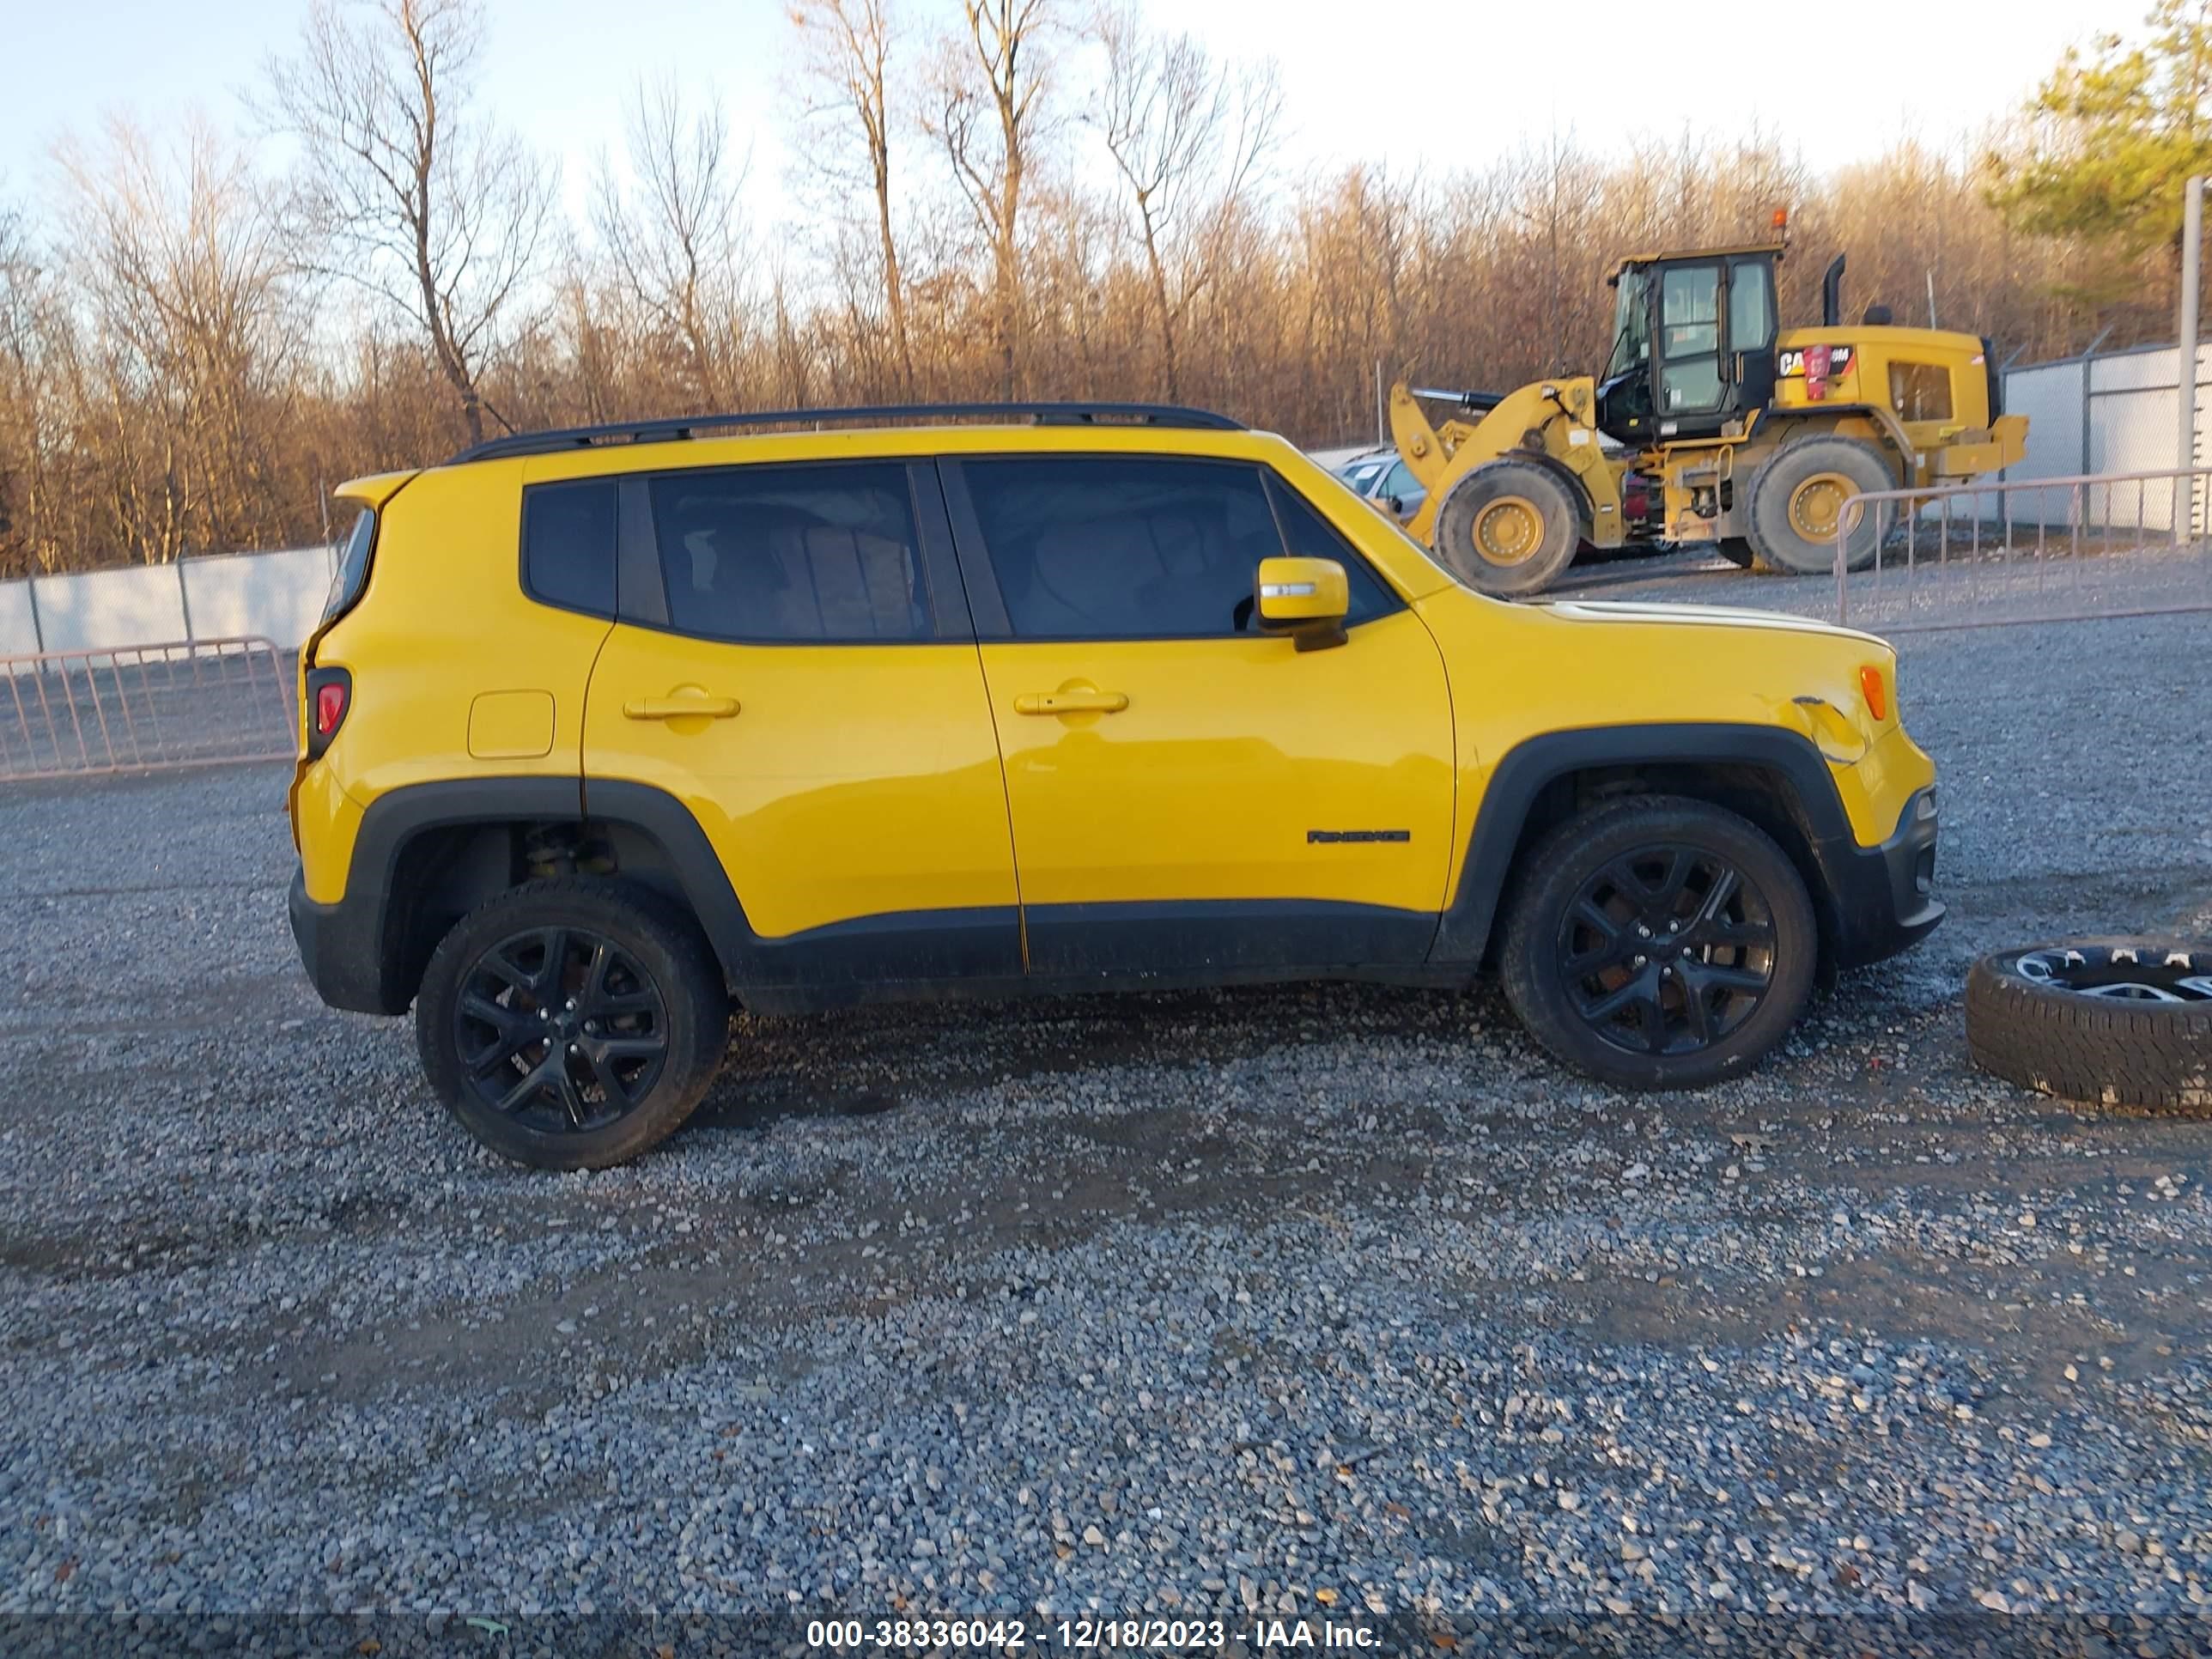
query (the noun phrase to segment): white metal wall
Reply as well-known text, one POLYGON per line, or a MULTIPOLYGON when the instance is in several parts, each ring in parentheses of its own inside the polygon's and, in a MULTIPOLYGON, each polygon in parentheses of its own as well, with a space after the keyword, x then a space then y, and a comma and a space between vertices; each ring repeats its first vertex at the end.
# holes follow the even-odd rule
MULTIPOLYGON (((2176 347, 2148 347, 2009 369, 2004 374, 2005 409, 2030 417, 2026 458, 2003 475, 2009 480, 2160 471, 2180 465, 2176 453, 2179 353, 2176 347)), ((2081 510, 2089 524, 2172 529, 2172 497, 2170 487, 2115 485, 2085 492, 2081 510)), ((2069 508, 2070 491, 2057 489, 2013 495, 2009 508, 2015 517, 2063 521, 2069 508)), ((2212 405, 2212 342, 2199 346, 2196 465, 2203 465, 2208 451, 2206 425, 2212 405)))
POLYGON ((100 650, 126 646, 254 635, 289 650, 302 644, 321 615, 334 570, 334 551, 319 547, 255 554, 197 557, 163 565, 131 567, 0 582, 0 656, 29 655, 43 652, 100 650))

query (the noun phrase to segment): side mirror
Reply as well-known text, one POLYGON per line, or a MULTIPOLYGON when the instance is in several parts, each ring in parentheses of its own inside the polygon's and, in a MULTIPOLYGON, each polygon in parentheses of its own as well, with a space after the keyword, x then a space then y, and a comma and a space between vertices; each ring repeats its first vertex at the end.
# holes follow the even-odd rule
POLYGON ((1307 557, 1277 556, 1261 561, 1255 580, 1255 617, 1261 631, 1290 635, 1300 652, 1343 644, 1346 640, 1344 620, 1348 610, 1348 583, 1344 568, 1334 560, 1307 557))

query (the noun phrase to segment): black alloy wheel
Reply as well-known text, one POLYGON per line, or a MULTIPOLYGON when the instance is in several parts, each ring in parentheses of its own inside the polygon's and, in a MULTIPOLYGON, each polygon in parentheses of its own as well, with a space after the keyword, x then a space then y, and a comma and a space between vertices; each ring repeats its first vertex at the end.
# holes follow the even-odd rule
POLYGON ((661 992, 637 959, 603 935, 579 927, 552 927, 511 936, 483 951, 466 971, 454 1015, 456 1044, 471 1090, 485 1105, 541 1133, 574 1133, 605 1128, 637 1108, 659 1082, 668 1056, 668 1015, 661 992))
POLYGON ((1554 1057, 1605 1083, 1632 1089, 1684 1089, 1714 1083, 1755 1064, 1785 1036, 1810 995, 1820 943, 1811 898, 1798 868, 1770 836, 1741 815, 1709 801, 1666 795, 1627 795, 1600 803, 1554 826, 1516 861, 1498 960, 1506 1000, 1533 1036, 1554 1057))
POLYGON ((1734 1035, 1753 1014, 1773 987, 1776 933, 1772 908, 1756 885, 1725 855, 1709 848, 1668 842, 1641 847, 1613 859, 1582 884, 1559 927, 1557 963, 1577 1014, 1602 1041, 1631 1054, 1687 1056, 1734 1035))
POLYGON ((679 1127, 708 1090, 727 1043, 730 1001, 723 971, 695 919, 656 891, 618 878, 570 877, 535 880, 496 896, 453 926, 430 957, 416 1001, 416 1040, 426 1074, 441 1100, 473 1137, 504 1158, 539 1169, 605 1168, 639 1155, 679 1127))

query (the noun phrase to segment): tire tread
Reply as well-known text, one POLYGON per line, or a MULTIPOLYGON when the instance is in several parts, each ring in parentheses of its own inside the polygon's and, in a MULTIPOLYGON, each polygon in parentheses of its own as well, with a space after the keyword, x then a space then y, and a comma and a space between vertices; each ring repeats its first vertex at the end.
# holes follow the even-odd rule
POLYGON ((1967 978, 1965 1005, 1968 1052, 1976 1066, 2020 1086, 2079 1104, 2190 1115, 2212 1115, 2212 1004, 2133 1005, 2087 997, 2039 984, 2014 971, 2012 964, 2036 946, 1992 952, 1975 963, 1967 978))

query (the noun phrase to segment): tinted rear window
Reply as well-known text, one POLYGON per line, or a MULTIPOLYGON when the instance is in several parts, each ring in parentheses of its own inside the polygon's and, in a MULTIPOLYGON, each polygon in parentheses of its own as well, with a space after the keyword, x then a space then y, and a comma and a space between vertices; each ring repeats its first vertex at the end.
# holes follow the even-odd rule
POLYGON ((904 466, 897 464, 811 465, 697 470, 653 477, 649 484, 654 533, 662 564, 671 625, 678 630, 728 641, 863 642, 922 640, 931 637, 928 600, 904 466))
POLYGON ((616 483, 609 478, 532 486, 524 495, 524 567, 526 588, 532 596, 550 605, 611 617, 615 611, 616 483))

